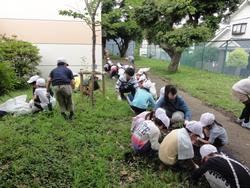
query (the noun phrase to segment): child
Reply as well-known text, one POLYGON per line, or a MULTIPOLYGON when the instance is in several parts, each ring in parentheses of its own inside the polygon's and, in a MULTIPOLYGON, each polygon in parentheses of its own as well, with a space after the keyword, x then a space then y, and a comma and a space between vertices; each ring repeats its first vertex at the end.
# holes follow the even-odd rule
POLYGON ((136 94, 136 89, 138 86, 138 85, 134 77, 134 69, 130 67, 129 67, 125 69, 125 74, 121 75, 118 80, 116 84, 116 90, 117 90, 119 94, 118 98, 119 100, 121 99, 126 100, 125 93, 131 93, 134 98, 135 92, 136 94))
MULTIPOLYGON (((47 96, 46 84, 45 79, 41 78, 38 78, 36 82, 36 87, 33 98, 33 102, 30 103, 31 109, 32 107, 32 112, 36 112, 41 111, 48 108, 48 105, 50 102, 47 96)), ((51 97, 50 99, 54 102, 56 101, 51 97)))
POLYGON ((155 101, 152 95, 149 90, 152 85, 151 81, 149 80, 145 81, 147 82, 143 82, 139 89, 137 89, 136 93, 130 105, 131 105, 131 107, 136 114, 140 114, 142 112, 146 111, 149 106, 153 108, 155 107, 155 101))
POLYGON ((138 153, 143 153, 147 154, 158 150, 160 145, 158 140, 159 140, 161 134, 160 130, 164 128, 169 126, 169 119, 166 115, 166 113, 164 109, 158 108, 155 113, 155 118, 152 120, 145 120, 138 125, 138 126, 134 128, 131 139, 133 149, 138 153))
POLYGON ((36 82, 38 78, 39 80, 40 76, 36 75, 35 75, 31 77, 30 77, 28 81, 26 82, 31 85, 32 85, 32 94, 33 96, 36 88, 36 82))
POLYGON ((206 139, 198 138, 198 140, 204 144, 211 144, 218 148, 219 149, 223 146, 228 143, 228 138, 226 130, 222 127, 222 125, 218 123, 215 119, 215 118, 214 114, 210 113, 206 112, 208 113, 203 113, 200 118, 200 122, 203 126, 203 128, 206 138, 207 136, 207 141, 206 139))

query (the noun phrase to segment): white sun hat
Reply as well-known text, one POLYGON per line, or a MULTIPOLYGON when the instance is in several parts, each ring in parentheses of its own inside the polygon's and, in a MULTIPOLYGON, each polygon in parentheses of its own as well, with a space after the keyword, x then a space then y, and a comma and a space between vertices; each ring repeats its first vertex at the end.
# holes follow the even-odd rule
POLYGON ((155 117, 161 120, 163 124, 164 124, 166 128, 168 128, 170 124, 170 120, 166 114, 166 111, 162 108, 158 108, 155 112, 155 117))
POLYGON ((215 118, 214 114, 207 112, 208 113, 203 113, 200 118, 200 121, 203 126, 203 127, 213 124, 215 120, 215 118))
POLYGON ((202 158, 203 158, 208 155, 212 153, 214 153, 218 152, 217 148, 214 146, 210 144, 204 144, 200 149, 200 153, 202 158))
POLYGON ((46 86, 46 82, 45 79, 41 78, 39 78, 38 80, 37 78, 36 84, 37 86, 44 87, 46 86))
POLYGON ((31 77, 30 77, 28 81, 26 82, 30 84, 37 81, 38 78, 39 80, 40 76, 36 75, 35 75, 31 77))
POLYGON ((187 121, 186 128, 187 129, 191 132, 197 135, 202 138, 204 138, 203 129, 203 125, 198 121, 189 121, 188 123, 187 121))
POLYGON ((144 88, 149 89, 151 88, 153 84, 150 80, 145 80, 147 81, 144 81, 142 85, 143 85, 144 88))

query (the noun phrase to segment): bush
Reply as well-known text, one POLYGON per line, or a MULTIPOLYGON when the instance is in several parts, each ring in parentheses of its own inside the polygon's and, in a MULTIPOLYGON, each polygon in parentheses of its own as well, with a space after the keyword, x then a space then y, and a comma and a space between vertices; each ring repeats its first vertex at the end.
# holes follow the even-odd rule
POLYGON ((39 54, 39 49, 28 42, 18 40, 14 37, 10 38, 8 38, 4 36, 0 36, 0 62, 10 62, 15 71, 17 79, 15 84, 15 88, 21 88, 25 86, 27 84, 26 81, 30 76, 38 73, 36 66, 39 64, 41 57, 39 54))
POLYGON ((13 89, 15 84, 15 74, 14 70, 10 65, 10 63, 6 63, 6 62, 4 63, 0 62, 0 79, 1 77, 0 82, 0 95, 2 95, 13 89))
POLYGON ((235 67, 242 66, 246 66, 248 62, 248 53, 242 48, 236 48, 236 49, 229 53, 228 59, 226 63, 226 65, 231 66, 237 66, 235 67))

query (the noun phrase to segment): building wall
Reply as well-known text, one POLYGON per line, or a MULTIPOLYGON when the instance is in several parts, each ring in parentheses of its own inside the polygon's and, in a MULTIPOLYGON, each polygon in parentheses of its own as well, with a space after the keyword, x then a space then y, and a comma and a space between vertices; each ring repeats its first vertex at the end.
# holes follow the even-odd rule
MULTIPOLYGON (((40 53, 42 57, 42 61, 38 67, 42 73, 43 76, 47 77, 51 69, 53 69, 56 65, 56 59, 59 57, 64 57, 67 59, 71 69, 75 72, 79 72, 81 68, 85 70, 90 70, 92 61, 92 36, 90 28, 80 20, 76 20, 66 16, 61 16, 58 14, 59 10, 70 9, 83 9, 84 2, 81 0, 24 0, 2 0, 0 3, 0 34, 5 34, 8 36, 15 35, 18 39, 28 41, 34 44, 40 49, 40 53), (82 59, 86 59, 83 63, 82 59)), ((100 28, 98 28, 97 37, 97 51, 96 55, 97 63, 97 70, 102 71, 102 56, 101 33, 100 28)), ((100 20, 100 11, 99 9, 98 19, 100 20)))

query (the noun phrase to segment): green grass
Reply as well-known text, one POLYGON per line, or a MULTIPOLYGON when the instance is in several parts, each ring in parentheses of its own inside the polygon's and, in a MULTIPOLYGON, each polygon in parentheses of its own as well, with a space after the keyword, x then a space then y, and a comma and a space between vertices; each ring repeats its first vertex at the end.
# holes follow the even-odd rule
POLYGON ((197 69, 191 67, 183 66, 181 65, 177 73, 171 73, 167 72, 168 63, 161 60, 149 59, 145 58, 141 58, 136 61, 136 65, 140 67, 151 67, 151 72, 155 75, 159 75, 159 76, 170 80, 171 82, 179 87, 193 96, 198 98, 210 105, 221 108, 228 112, 232 112, 237 117, 241 111, 242 105, 238 101, 233 99, 231 93, 231 86, 241 78, 234 76, 214 73, 197 69))
MULTIPOLYGON (((5 116, 0 122, 0 187, 118 187, 122 186, 127 187, 188 187, 187 176, 182 173, 175 173, 167 170, 159 171, 157 163, 149 162, 149 159, 141 157, 136 157, 134 162, 128 164, 124 160, 124 153, 131 151, 130 144, 130 129, 132 113, 125 102, 117 101, 113 86, 113 81, 109 81, 108 84, 107 98, 104 99, 100 93, 96 95, 97 99, 95 108, 92 108, 89 102, 86 98, 82 98, 79 94, 74 94, 74 99, 76 106, 76 119, 71 122, 63 120, 56 108, 53 113, 43 112, 38 114, 15 117, 11 116, 5 116)), ((31 90, 12 92, 11 96, 16 96, 22 93, 30 94, 31 90)), ((0 100, 6 100, 9 96, 3 96, 0 100)))

